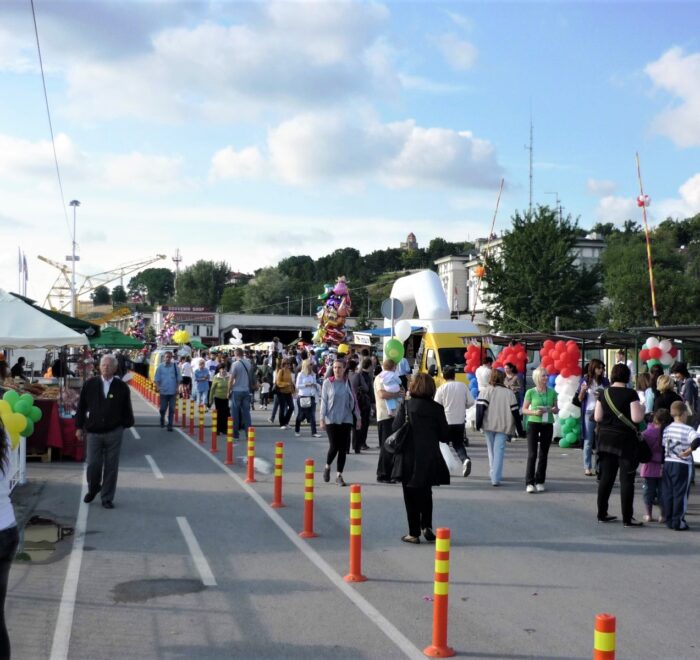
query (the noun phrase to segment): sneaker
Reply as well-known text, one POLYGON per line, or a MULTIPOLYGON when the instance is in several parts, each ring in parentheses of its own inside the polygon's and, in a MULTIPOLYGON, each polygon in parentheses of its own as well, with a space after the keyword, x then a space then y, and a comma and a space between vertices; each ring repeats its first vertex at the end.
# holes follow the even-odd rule
POLYGON ((544 484, 536 484, 536 486, 535 487, 537 492, 545 492, 546 490, 544 484))
POLYGON ((300 437, 301 435, 301 433, 297 432, 294 433, 295 437, 300 437))
POLYGON ((500 487, 500 482, 492 482, 492 487, 500 487))
POLYGON ((584 475, 587 476, 593 476, 594 474, 593 470, 591 469, 585 469, 584 471, 584 475))
POLYGON ((534 485, 530 484, 529 483, 526 487, 526 493, 534 493, 536 492, 535 487, 534 485))
POLYGON ((468 477, 471 471, 471 461, 468 457, 464 460, 463 465, 462 476, 464 477, 468 477))
POLYGON ((313 435, 312 433, 312 437, 317 438, 323 437, 318 433, 314 433, 313 435))
POLYGON ((347 485, 342 476, 342 475, 339 474, 336 479, 336 482, 338 486, 344 487, 347 485))
POLYGON ((643 521, 649 523, 647 522, 651 522, 651 516, 647 514, 646 513, 643 517, 643 521))
POLYGON ((328 483, 330 480, 330 466, 325 466, 323 472, 323 478, 324 482, 328 483))
POLYGON ((287 430, 289 426, 283 425, 278 428, 281 430, 287 430))
POLYGON ((664 523, 666 522, 666 518, 663 516, 659 516, 658 518, 658 522, 660 523, 664 523))

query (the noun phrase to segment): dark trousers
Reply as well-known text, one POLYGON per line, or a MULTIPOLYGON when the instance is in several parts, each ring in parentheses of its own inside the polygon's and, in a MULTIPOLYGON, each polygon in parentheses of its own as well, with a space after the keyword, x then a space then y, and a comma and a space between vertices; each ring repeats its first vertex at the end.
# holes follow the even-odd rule
POLYGON ((634 482, 636 471, 636 461, 620 457, 618 455, 605 452, 598 452, 600 479, 598 485, 597 506, 599 519, 608 515, 608 508, 609 498, 619 469, 621 509, 623 522, 632 521, 633 513, 634 482))
POLYGON ((316 406, 315 397, 311 397, 311 406, 304 408, 299 405, 298 412, 295 422, 295 432, 299 434, 301 427, 301 422, 306 419, 310 424, 312 436, 317 433, 316 424, 316 406))
POLYGON ((173 425, 174 413, 176 402, 176 394, 160 394, 160 423, 162 427, 164 424, 166 410, 168 414, 167 424, 170 429, 173 425))
POLYGON ((371 407, 369 406, 364 409, 360 409, 360 416, 361 426, 358 430, 356 426, 353 426, 352 435, 352 446, 355 453, 359 453, 362 447, 366 445, 370 417, 371 407))
POLYGON ((410 535, 416 537, 420 536, 422 529, 432 528, 432 514, 433 508, 431 486, 415 488, 404 485, 403 490, 404 499, 410 535))
POLYGON ((10 570, 11 564, 17 548, 19 539, 18 528, 14 525, 1 531, 0 532, 0 660, 9 660, 10 656, 10 642, 6 626, 4 610, 10 570))
POLYGON ((666 526, 672 529, 686 528, 685 516, 690 485, 691 465, 674 461, 666 461, 664 465, 662 492, 661 498, 663 503, 662 509, 666 518, 666 526))
POLYGON ((291 393, 278 393, 279 407, 279 426, 287 426, 294 412, 294 403, 291 393))
POLYGON ((448 425, 448 435, 449 441, 452 445, 460 459, 463 463, 468 457, 468 456, 465 446, 465 428, 464 424, 458 424, 454 425, 448 425))
POLYGON ((384 442, 392 433, 392 429, 394 417, 379 421, 378 420, 377 425, 379 446, 380 448, 383 446, 384 442))
POLYGON ((326 424, 326 430, 330 445, 327 457, 326 464, 330 466, 337 455, 337 472, 342 473, 345 465, 346 457, 350 444, 351 424, 326 424))
POLYGON ((227 427, 230 410, 229 405, 229 400, 221 397, 214 397, 214 402, 217 414, 217 433, 226 434, 227 432, 227 427))
POLYGON ((527 434, 528 453, 526 467, 526 485, 544 484, 546 477, 548 454, 552 439, 553 431, 553 425, 534 422, 529 422, 527 434), (538 464, 535 471, 535 463, 538 464))
POLYGON ((88 492, 93 493, 101 492, 101 502, 112 502, 115 494, 118 473, 119 461, 123 432, 123 427, 104 433, 95 433, 87 432, 86 452, 87 456, 87 470, 88 492))

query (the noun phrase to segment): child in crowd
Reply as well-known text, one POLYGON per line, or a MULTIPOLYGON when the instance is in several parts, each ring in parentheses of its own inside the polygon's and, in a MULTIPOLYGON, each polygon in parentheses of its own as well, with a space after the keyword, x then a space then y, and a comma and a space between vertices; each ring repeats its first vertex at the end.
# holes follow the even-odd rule
POLYGON ((193 375, 195 382, 195 401, 197 406, 209 406, 208 399, 210 373, 206 366, 203 358, 199 358, 197 362, 197 368, 194 370, 193 375))
MULTIPOLYGON (((384 370, 379 374, 385 391, 391 393, 396 393, 400 391, 402 386, 400 378, 395 370, 388 371, 384 370)), ((398 399, 385 399, 385 401, 389 415, 394 416, 400 402, 398 399)))
POLYGON ((670 411, 674 421, 663 430, 662 440, 665 453, 665 462, 663 472, 662 495, 662 509, 666 518, 667 528, 682 531, 689 529, 685 519, 688 495, 693 467, 691 452, 700 445, 700 436, 687 424, 688 412, 684 401, 673 401, 670 411))
POLYGON ((649 462, 641 465, 640 474, 646 512, 643 519, 649 523, 652 519, 652 508, 654 503, 658 504, 660 509, 659 522, 665 522, 664 512, 661 506, 662 499, 661 494, 664 452, 662 444, 662 432, 673 421, 667 409, 659 409, 654 415, 653 420, 641 435, 650 448, 652 457, 649 462))
POLYGON ((261 383, 260 398, 260 402, 263 410, 267 410, 267 409, 271 387, 270 383, 266 379, 261 383))

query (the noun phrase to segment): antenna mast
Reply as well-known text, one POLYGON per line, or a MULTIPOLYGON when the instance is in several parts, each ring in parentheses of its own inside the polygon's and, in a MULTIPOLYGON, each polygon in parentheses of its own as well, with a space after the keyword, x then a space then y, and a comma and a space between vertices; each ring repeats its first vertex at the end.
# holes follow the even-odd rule
POLYGON ((174 284, 177 288, 177 282, 180 272, 180 264, 183 260, 178 247, 175 254, 172 258, 172 260, 175 264, 175 280, 174 284))
POLYGON ((530 137, 529 146, 525 144, 524 148, 529 151, 529 210, 530 214, 532 213, 533 199, 533 129, 532 116, 530 119, 530 137))

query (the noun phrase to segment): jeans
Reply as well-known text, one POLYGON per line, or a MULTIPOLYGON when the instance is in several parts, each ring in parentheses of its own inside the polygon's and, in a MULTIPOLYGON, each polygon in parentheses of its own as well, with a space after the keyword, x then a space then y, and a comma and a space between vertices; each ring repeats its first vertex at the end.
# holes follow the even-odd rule
POLYGON ((490 467, 490 476, 492 484, 500 484, 502 477, 505 448, 508 437, 505 433, 484 430, 490 467))
POLYGON ((311 427, 311 431, 312 435, 315 435, 317 431, 316 426, 316 406, 315 397, 311 397, 311 407, 304 408, 299 405, 298 412, 295 422, 295 433, 300 433, 301 423, 304 419, 308 420, 311 427))
POLYGON ((208 406, 208 386, 207 389, 203 391, 197 389, 195 392, 195 401, 197 408, 201 405, 208 406))
POLYGON ((647 513, 651 516, 651 510, 654 503, 658 503, 663 515, 662 500, 662 477, 644 477, 642 480, 642 489, 644 502, 647 508, 647 513))
POLYGON ((272 411, 270 417, 270 421, 274 423, 275 417, 277 413, 280 404, 279 401, 279 394, 275 393, 273 396, 273 404, 272 411))
POLYGON ((527 434, 528 452, 526 470, 526 485, 544 484, 546 477, 548 454, 552 439, 553 431, 553 425, 536 422, 529 422, 527 434), (535 471, 535 463, 537 460, 537 468, 535 471))
POLYGON ((675 461, 666 461, 664 465, 662 492, 663 511, 666 518, 666 526, 671 529, 683 529, 688 526, 685 520, 692 467, 688 464, 675 461))
POLYGON ((356 453, 360 453, 361 448, 366 446, 366 443, 369 426, 371 407, 368 406, 364 408, 360 408, 360 416, 361 426, 359 430, 353 425, 352 438, 352 446, 355 452, 356 453))
POLYGON ((240 429, 247 430, 251 425, 251 417, 250 410, 251 396, 249 391, 238 391, 234 390, 231 394, 230 404, 231 410, 231 415, 234 421, 234 439, 239 439, 240 429))
POLYGON ((0 531, 0 659, 10 658, 10 642, 6 626, 4 610, 9 577, 10 568, 18 545, 19 535, 17 527, 15 525, 0 531))
POLYGON ((291 393, 278 393, 279 405, 279 426, 287 426, 294 412, 294 403, 291 393))
POLYGON ((168 412, 168 417, 167 424, 170 429, 173 425, 174 412, 176 403, 176 394, 160 394, 160 422, 162 427, 164 423, 166 411, 168 412))
MULTIPOLYGON (((593 449, 595 437, 596 423, 587 418, 585 426, 586 431, 583 443, 583 465, 584 469, 589 470, 593 469, 592 456, 593 458, 593 449)), ((584 414, 588 415, 588 411, 584 414)))

